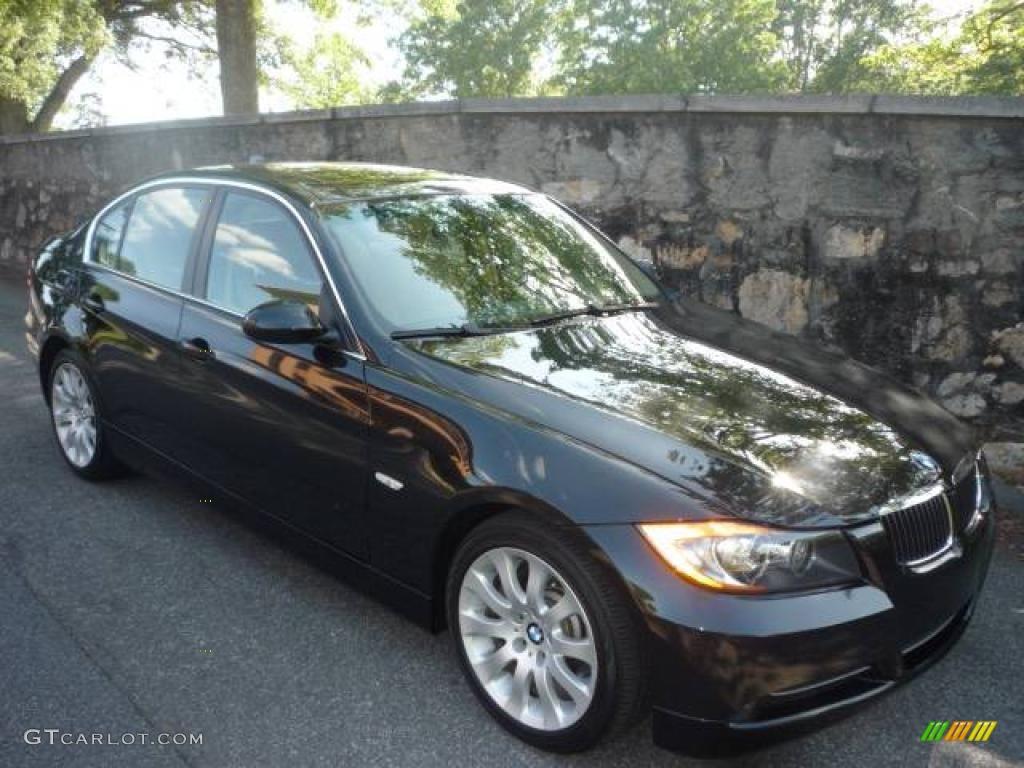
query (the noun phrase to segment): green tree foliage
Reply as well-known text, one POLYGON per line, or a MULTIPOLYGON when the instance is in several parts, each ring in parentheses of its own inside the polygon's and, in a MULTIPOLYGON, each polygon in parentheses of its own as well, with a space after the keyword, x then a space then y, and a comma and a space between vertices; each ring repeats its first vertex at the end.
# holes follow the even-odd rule
POLYGON ((956 35, 942 34, 942 25, 931 25, 923 39, 901 45, 893 44, 883 46, 865 58, 863 71, 856 85, 865 90, 937 95, 978 94, 1009 95, 1024 95, 1024 2, 996 1, 969 15, 956 35))
MULTIPOLYGON (((133 66, 132 55, 143 48, 158 46, 170 57, 184 62, 194 73, 208 69, 215 38, 216 0, 0 0, 0 134, 47 131, 77 83, 102 51, 111 51, 124 65, 133 66)), ((257 37, 256 47, 265 60, 267 43, 274 35, 259 18, 261 2, 249 0, 248 6, 256 13, 256 25, 244 34, 257 37)), ((338 12, 338 0, 297 0, 325 18, 338 12)), ((95 101, 86 108, 71 111, 82 121, 98 113, 95 101)), ((316 74, 302 69, 299 61, 299 76, 316 74)))
MULTIPOLYGON (((887 92, 954 95, 968 93, 1024 95, 1024 0, 991 0, 967 16, 962 25, 935 21, 917 0, 344 0, 293 0, 326 20, 342 13, 355 31, 369 12, 407 11, 412 20, 396 44, 406 60, 403 78, 372 94, 367 87, 369 64, 353 33, 321 32, 310 49, 297 49, 259 19, 260 0, 247 0, 258 13, 254 31, 261 82, 271 81, 300 107, 323 107, 375 99, 394 101, 433 96, 478 97, 645 92, 693 93, 780 92, 887 92)), ((102 51, 112 51, 128 66, 140 46, 161 46, 170 58, 185 61, 193 71, 209 68, 214 39, 216 0, 0 0, 0 133, 47 131, 74 87, 102 51)), ((78 118, 87 122, 100 106, 94 101, 78 118)))
POLYGON ((388 86, 391 96, 447 93, 457 97, 508 97, 536 93, 535 70, 551 28, 557 6, 546 0, 463 0, 456 4, 442 0, 428 0, 421 5, 422 14, 401 38, 399 45, 406 59, 405 84, 388 86))
POLYGON ((826 0, 778 0, 776 7, 777 11, 771 26, 779 45, 779 54, 788 67, 788 88, 796 90, 804 90, 808 87, 821 50, 816 30, 820 28, 826 17, 826 0))
POLYGON ((922 12, 912 0, 778 0, 777 13, 772 26, 780 41, 780 51, 789 75, 787 85, 789 90, 840 93, 855 90, 865 70, 864 58, 900 36, 905 36, 917 29, 924 19, 922 12))
MULTIPOLYGON (((219 58, 222 102, 225 115, 259 112, 259 86, 272 82, 294 97, 299 107, 323 106, 322 100, 330 98, 332 87, 328 76, 351 78, 351 57, 345 47, 345 39, 334 35, 317 35, 316 44, 326 46, 322 53, 318 53, 316 47, 306 52, 298 52, 291 40, 277 33, 265 19, 262 0, 204 0, 214 4, 217 48, 219 58), (272 75, 272 70, 283 68, 290 73, 287 79, 272 75)), ((312 9, 321 22, 334 16, 339 10, 338 0, 294 0, 312 9)), ((339 84, 332 91, 341 94, 345 89, 339 84)))
POLYGON ((74 0, 11 0, 0 5, 0 131, 28 130, 32 118, 66 67, 79 58, 92 59, 109 39, 102 19, 92 5, 74 0))
POLYGON ((964 71, 964 87, 967 92, 980 93, 1024 95, 1024 2, 1008 2, 1004 1, 991 4, 970 18, 964 26, 962 53, 970 60, 964 71))
POLYGON ((561 49, 559 73, 555 79, 570 93, 670 92, 746 92, 779 89, 786 80, 785 68, 775 55, 778 40, 770 27, 776 15, 775 0, 572 0, 562 16, 557 38, 561 49))
POLYGON ((337 33, 316 35, 313 45, 305 50, 299 50, 289 41, 284 42, 281 51, 283 74, 273 79, 275 85, 301 108, 324 108, 361 102, 369 99, 370 94, 365 84, 369 60, 360 48, 351 42, 347 37, 337 33))
POLYGON ((146 41, 158 42, 178 54, 188 45, 179 39, 158 35, 145 23, 154 22, 175 33, 187 29, 201 32, 210 21, 205 0, 3 0, 0 4, 0 133, 47 130, 78 80, 85 74, 100 51, 111 46, 119 56, 126 57, 133 45, 146 41))
POLYGON ((545 0, 461 0, 422 0, 420 16, 398 43, 408 63, 403 85, 390 85, 390 95, 449 94, 455 96, 512 96, 554 91, 573 94, 655 92, 847 91, 860 75, 864 58, 899 35, 920 18, 912 0, 545 0))
POLYGON ((103 20, 91 5, 73 0, 13 0, 0 5, 0 92, 5 98, 35 103, 45 94, 58 74, 58 59, 74 54, 78 50, 94 55, 107 41, 103 20))
POLYGON ((961 28, 950 34, 943 24, 930 18, 928 7, 914 0, 541 0, 419 0, 419 15, 397 44, 408 62, 403 82, 389 84, 378 96, 391 101, 429 95, 500 97, 555 93, 582 94, 645 92, 884 92, 1021 94, 1024 71, 1024 1, 996 0, 969 16, 961 28))

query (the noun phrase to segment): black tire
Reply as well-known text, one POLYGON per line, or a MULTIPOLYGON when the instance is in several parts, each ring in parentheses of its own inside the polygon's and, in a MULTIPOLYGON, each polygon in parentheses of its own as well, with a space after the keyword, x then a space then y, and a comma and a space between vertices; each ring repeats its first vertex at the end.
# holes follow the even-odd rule
POLYGON ((487 711, 507 730, 522 740, 541 749, 561 753, 578 752, 589 748, 605 737, 618 732, 635 722, 643 712, 647 685, 647 674, 640 623, 624 589, 596 558, 590 541, 576 528, 552 525, 537 515, 513 511, 490 518, 473 530, 459 546, 449 570, 446 587, 446 613, 456 655, 467 681, 487 711), (597 670, 594 692, 589 706, 577 721, 561 731, 530 727, 503 710, 482 685, 472 667, 460 629, 459 600, 464 577, 479 556, 495 548, 513 548, 534 555, 553 567, 578 599, 588 619, 596 648, 597 670))
POLYGON ((78 476, 91 481, 101 481, 120 476, 126 473, 126 469, 114 456, 107 441, 102 419, 101 405, 95 384, 83 359, 71 349, 64 349, 57 353, 47 374, 47 399, 50 406, 50 419, 57 448, 68 467, 78 476), (64 366, 72 366, 82 377, 88 390, 94 414, 93 418, 96 434, 95 448, 90 459, 86 463, 79 465, 72 461, 62 444, 58 434, 54 404, 54 386, 57 373, 64 366))

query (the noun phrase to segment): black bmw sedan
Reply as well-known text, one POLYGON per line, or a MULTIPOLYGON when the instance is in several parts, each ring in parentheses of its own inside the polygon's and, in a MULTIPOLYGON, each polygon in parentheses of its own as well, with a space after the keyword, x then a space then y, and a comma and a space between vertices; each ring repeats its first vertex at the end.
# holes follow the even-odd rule
POLYGON ((595 229, 555 201, 516 185, 415 169, 355 164, 281 164, 210 168, 165 175, 129 189, 76 229, 47 243, 30 269, 29 334, 59 450, 72 472, 93 481, 130 469, 167 471, 323 556, 347 576, 432 630, 448 628, 468 686, 499 723, 529 744, 558 751, 582 750, 652 710, 655 740, 698 755, 819 723, 900 684, 943 655, 966 626, 985 577, 993 541, 993 503, 985 463, 970 431, 938 406, 867 367, 774 333, 727 312, 672 296, 595 229))

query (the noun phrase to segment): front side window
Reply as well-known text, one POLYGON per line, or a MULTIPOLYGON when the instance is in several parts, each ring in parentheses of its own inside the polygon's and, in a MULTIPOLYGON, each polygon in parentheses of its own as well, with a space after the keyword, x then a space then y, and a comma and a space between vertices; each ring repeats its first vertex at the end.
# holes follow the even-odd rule
POLYGON ((121 271, 167 288, 181 291, 185 269, 196 228, 201 216, 203 204, 208 204, 210 197, 209 189, 172 187, 142 193, 136 198, 124 236, 117 267, 121 271))
POLYGON ((97 223, 94 231, 91 258, 93 262, 118 270, 118 253, 121 239, 131 206, 130 201, 125 201, 116 206, 105 214, 97 223))
POLYGON ((552 314, 597 305, 638 303, 658 298, 660 291, 636 266, 545 196, 534 194, 444 195, 373 200, 338 205, 326 211, 326 221, 368 306, 377 312, 391 331, 472 324, 482 327, 525 324, 552 314))
POLYGON ((299 300, 318 313, 322 282, 303 234, 292 217, 277 203, 255 196, 242 193, 228 193, 225 198, 211 250, 206 295, 208 301, 243 315, 258 305, 274 300, 299 300))

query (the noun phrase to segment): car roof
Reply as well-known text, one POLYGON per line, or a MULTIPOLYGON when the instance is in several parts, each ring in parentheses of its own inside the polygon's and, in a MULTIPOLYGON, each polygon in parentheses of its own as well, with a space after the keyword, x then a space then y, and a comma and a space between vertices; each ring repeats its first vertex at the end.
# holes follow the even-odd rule
POLYGON ((283 192, 312 206, 360 199, 439 194, 524 194, 532 191, 524 187, 495 180, 412 167, 350 162, 288 163, 213 166, 162 174, 158 179, 170 179, 183 176, 251 182, 283 192))

